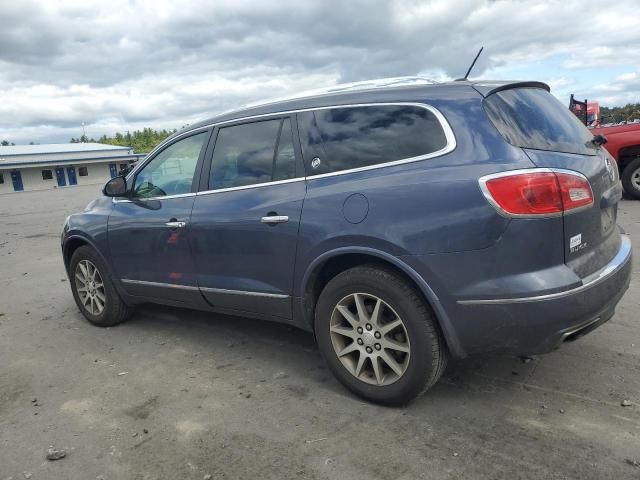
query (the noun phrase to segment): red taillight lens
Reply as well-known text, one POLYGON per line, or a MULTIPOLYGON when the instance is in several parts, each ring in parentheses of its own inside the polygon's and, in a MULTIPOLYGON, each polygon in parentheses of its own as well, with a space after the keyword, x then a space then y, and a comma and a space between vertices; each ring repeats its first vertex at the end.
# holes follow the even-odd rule
POLYGON ((527 170, 510 172, 503 174, 486 176, 480 179, 480 183, 485 196, 495 205, 507 214, 529 216, 558 214, 589 205, 593 203, 593 196, 590 184, 586 178, 578 174, 546 170, 542 171, 527 170))
POLYGON ((593 193, 590 184, 584 177, 573 174, 561 172, 555 172, 560 188, 564 210, 566 211, 590 205, 593 203, 593 193))

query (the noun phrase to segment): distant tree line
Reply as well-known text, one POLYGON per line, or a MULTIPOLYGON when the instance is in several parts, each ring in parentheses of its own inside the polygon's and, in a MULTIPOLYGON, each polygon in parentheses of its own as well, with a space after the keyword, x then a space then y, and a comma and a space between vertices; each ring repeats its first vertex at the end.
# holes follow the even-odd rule
POLYGON ((150 128, 146 128, 130 132, 123 133, 118 132, 111 136, 104 135, 98 139, 88 138, 85 134, 78 138, 72 138, 69 143, 82 143, 93 142, 111 145, 132 147, 136 153, 145 153, 150 151, 161 142, 178 130, 157 130, 150 128))
POLYGON ((621 107, 600 107, 600 112, 603 123, 615 123, 623 121, 632 121, 636 119, 640 119, 640 103, 631 103, 621 107))

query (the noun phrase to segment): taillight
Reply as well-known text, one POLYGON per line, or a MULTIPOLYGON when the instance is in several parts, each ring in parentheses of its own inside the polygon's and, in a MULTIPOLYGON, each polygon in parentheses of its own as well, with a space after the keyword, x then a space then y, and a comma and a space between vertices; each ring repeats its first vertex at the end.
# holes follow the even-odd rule
POLYGON ((545 169, 528 169, 509 171, 482 177, 479 181, 481 189, 488 200, 503 213, 512 216, 554 216, 569 213, 573 210, 593 205, 593 194, 589 181, 580 173, 563 170, 545 169))

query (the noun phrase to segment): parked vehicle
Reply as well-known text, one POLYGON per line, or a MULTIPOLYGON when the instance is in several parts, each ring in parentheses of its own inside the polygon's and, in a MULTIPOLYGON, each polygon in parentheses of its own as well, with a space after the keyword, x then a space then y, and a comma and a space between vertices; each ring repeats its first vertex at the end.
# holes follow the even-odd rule
POLYGON ((394 79, 245 108, 193 125, 167 139, 125 176, 108 181, 100 198, 64 222, 62 251, 74 299, 87 320, 98 326, 112 326, 129 318, 135 305, 150 302, 284 322, 314 332, 319 349, 336 377, 350 390, 371 401, 392 405, 406 403, 433 385, 444 371, 448 357, 459 358, 483 352, 544 353, 581 336, 610 319, 630 280, 631 242, 616 225, 617 207, 622 191, 616 169, 585 127, 566 118, 572 114, 549 94, 549 86, 536 82, 457 82, 430 84, 394 79))
POLYGON ((629 122, 625 121, 614 123, 603 124, 598 102, 577 101, 572 93, 570 98, 569 109, 586 125, 590 127, 593 135, 603 135, 606 139, 605 148, 616 161, 624 190, 629 196, 635 199, 640 199, 640 120, 636 119, 629 122))
POLYGON ((620 125, 598 127, 592 129, 592 133, 596 135, 600 134, 606 136, 607 142, 604 146, 616 161, 624 190, 629 196, 635 199, 640 199, 640 123, 633 122, 620 125))

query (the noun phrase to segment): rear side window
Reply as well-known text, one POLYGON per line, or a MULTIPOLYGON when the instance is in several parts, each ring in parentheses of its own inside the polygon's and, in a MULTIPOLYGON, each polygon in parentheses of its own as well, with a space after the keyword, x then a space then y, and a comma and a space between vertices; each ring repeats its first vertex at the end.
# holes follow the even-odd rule
POLYGON ((418 106, 396 105, 342 107, 299 113, 302 145, 309 175, 334 172, 369 166, 418 157, 440 151, 446 147, 447 140, 441 124, 431 111, 418 106))
POLYGON ((284 119, 269 120, 221 128, 216 139, 213 155, 209 183, 209 189, 229 188, 295 178, 295 157, 293 146, 291 121, 288 117, 284 119))
POLYGON ((593 137, 589 130, 563 105, 547 91, 535 88, 519 88, 501 91, 490 95, 484 100, 484 106, 488 116, 502 136, 511 144, 518 147, 572 153, 595 155, 597 149, 590 141, 593 137))

